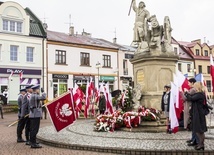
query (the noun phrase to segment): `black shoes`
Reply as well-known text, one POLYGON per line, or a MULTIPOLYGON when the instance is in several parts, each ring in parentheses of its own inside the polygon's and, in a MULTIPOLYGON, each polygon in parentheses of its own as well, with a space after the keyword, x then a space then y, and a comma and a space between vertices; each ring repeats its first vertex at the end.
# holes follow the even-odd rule
POLYGON ((26 141, 21 138, 19 138, 18 140, 17 138, 17 143, 22 143, 26 141))
POLYGON ((197 146, 196 145, 195 150, 204 150, 204 146, 197 146))
POLYGON ((191 142, 186 145, 190 146, 196 146, 198 144, 195 142, 191 142))
POLYGON ((42 146, 38 144, 32 144, 31 147, 32 148, 36 149, 37 148, 42 148, 42 146))
POLYGON ((31 145, 30 141, 26 141, 25 145, 26 144, 27 145, 31 145))
POLYGON ((191 143, 193 141, 191 140, 187 140, 186 143, 191 143))

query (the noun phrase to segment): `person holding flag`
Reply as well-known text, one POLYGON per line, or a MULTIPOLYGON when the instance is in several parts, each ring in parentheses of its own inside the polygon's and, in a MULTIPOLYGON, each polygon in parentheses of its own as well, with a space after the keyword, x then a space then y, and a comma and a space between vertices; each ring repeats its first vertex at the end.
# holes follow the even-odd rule
POLYGON ((196 133, 197 137, 199 138, 199 142, 197 146, 196 145, 195 150, 204 150, 204 142, 205 136, 204 132, 208 131, 207 130, 206 119, 204 111, 204 107, 206 103, 206 97, 204 91, 204 87, 202 82, 196 82, 194 85, 196 92, 195 94, 191 95, 187 92, 185 94, 187 101, 191 101, 192 103, 192 131, 196 133))
POLYGON ((184 91, 192 95, 196 93, 196 91, 194 87, 194 85, 196 81, 196 79, 194 78, 190 78, 188 81, 188 85, 190 86, 190 90, 189 91, 185 89, 183 92, 182 88, 181 90, 180 90, 183 96, 184 102, 185 100, 184 105, 184 128, 187 129, 189 124, 190 131, 191 129, 192 131, 192 136, 190 140, 187 140, 188 146, 194 146, 198 144, 198 140, 199 141, 197 136, 195 132, 194 133, 190 124, 193 122, 191 122, 193 117, 192 112, 193 111, 192 107, 192 103, 191 101, 187 101, 186 95, 185 97, 184 91))

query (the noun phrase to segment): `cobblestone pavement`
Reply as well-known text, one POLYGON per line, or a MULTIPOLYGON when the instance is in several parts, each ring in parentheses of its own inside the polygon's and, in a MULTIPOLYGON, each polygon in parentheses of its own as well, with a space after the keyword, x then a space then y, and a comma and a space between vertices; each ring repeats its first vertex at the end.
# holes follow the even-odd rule
MULTIPOLYGON (((109 153, 104 153, 87 151, 73 150, 69 149, 65 149, 57 148, 45 145, 41 145, 44 147, 41 149, 31 149, 23 143, 16 143, 16 126, 13 126, 9 128, 7 126, 17 118, 17 114, 5 114, 4 117, 4 119, 0 119, 0 155, 109 155, 109 153)), ((51 126, 51 123, 49 119, 45 120, 41 120, 41 127, 50 126, 51 126)))

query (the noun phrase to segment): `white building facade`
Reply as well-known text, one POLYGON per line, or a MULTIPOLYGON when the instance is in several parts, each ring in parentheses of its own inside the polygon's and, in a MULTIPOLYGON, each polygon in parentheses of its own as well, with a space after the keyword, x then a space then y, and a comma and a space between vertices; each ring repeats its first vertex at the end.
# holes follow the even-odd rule
POLYGON ((106 83, 108 82, 110 86, 110 92, 119 88, 118 61, 118 48, 110 44, 106 41, 101 39, 96 39, 89 36, 60 33, 60 32, 47 31, 47 50, 48 68, 47 72, 48 76, 47 78, 48 98, 50 100, 57 96, 58 96, 67 91, 68 89, 73 87, 76 82, 80 86, 86 85, 88 80, 89 82, 91 78, 95 83, 96 87, 103 82, 106 83))
POLYGON ((134 56, 134 52, 137 50, 134 48, 129 46, 121 45, 119 52, 119 70, 120 84, 120 88, 121 90, 125 90, 128 87, 133 87, 133 64, 131 64, 130 59, 132 59, 134 56))
POLYGON ((17 3, 13 2, 1 2, 0 5, 0 67, 0 88, 1 94, 7 88, 9 93, 8 100, 9 103, 16 103, 19 91, 19 90, 27 85, 34 84, 39 84, 43 85, 44 74, 43 73, 45 66, 43 60, 43 52, 45 48, 45 32, 42 26, 42 24, 29 8, 25 9, 17 3))

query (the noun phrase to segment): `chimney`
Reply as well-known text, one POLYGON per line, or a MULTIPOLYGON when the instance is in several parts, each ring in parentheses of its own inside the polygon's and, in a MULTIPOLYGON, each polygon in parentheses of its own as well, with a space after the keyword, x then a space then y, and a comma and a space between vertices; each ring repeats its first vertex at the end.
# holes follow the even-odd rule
POLYGON ((84 31, 84 30, 83 28, 82 36, 86 36, 91 37, 91 33, 88 33, 84 31))
POLYGON ((74 34, 74 26, 70 26, 69 29, 69 35, 73 36, 74 34))
POLYGON ((43 26, 45 30, 46 31, 48 27, 47 23, 43 23, 43 26))
POLYGON ((113 43, 116 44, 117 42, 117 38, 115 38, 117 37, 113 38, 113 43))

